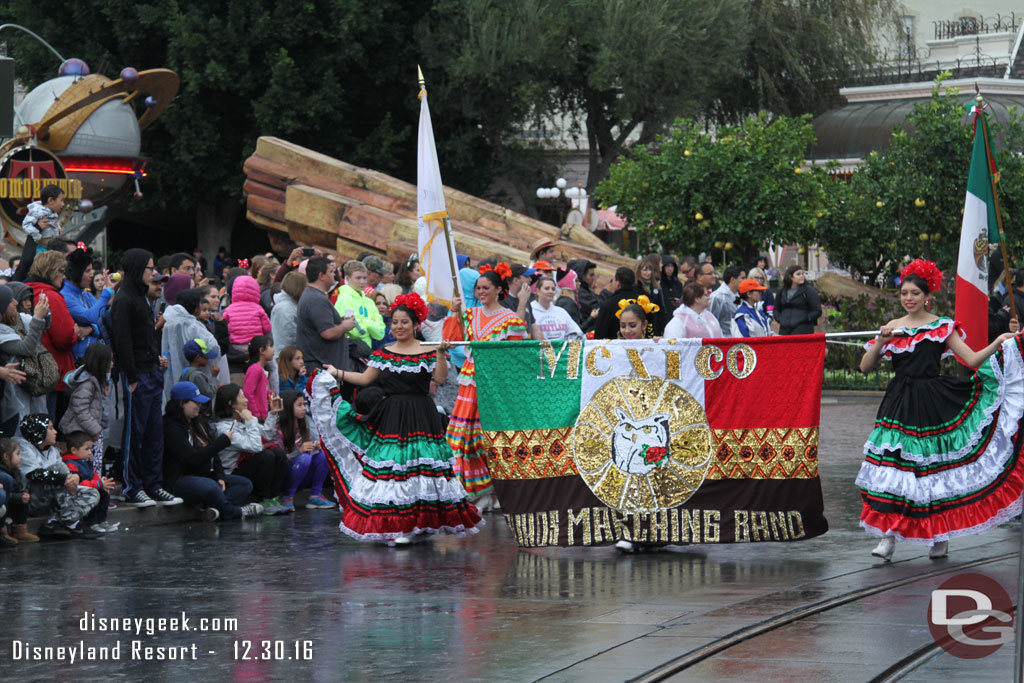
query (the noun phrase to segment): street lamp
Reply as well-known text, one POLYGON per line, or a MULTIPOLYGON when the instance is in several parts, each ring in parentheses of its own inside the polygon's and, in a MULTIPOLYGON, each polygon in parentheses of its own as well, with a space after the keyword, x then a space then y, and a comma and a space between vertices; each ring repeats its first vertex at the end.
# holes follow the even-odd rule
POLYGON ((567 187, 568 183, 565 178, 558 178, 555 183, 555 187, 545 188, 537 188, 536 195, 539 199, 557 199, 564 195, 570 202, 569 210, 563 223, 570 222, 584 224, 587 213, 589 198, 586 190, 580 185, 573 187, 567 187))

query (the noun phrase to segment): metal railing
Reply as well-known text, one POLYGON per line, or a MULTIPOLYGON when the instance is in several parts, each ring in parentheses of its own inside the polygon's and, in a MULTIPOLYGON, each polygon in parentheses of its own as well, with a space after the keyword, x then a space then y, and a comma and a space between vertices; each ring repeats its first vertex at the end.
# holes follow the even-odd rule
POLYGON ((1006 32, 1018 32, 1023 18, 1012 12, 1008 15, 998 14, 994 17, 970 16, 950 20, 934 21, 935 40, 949 39, 964 36, 970 36, 1006 32))

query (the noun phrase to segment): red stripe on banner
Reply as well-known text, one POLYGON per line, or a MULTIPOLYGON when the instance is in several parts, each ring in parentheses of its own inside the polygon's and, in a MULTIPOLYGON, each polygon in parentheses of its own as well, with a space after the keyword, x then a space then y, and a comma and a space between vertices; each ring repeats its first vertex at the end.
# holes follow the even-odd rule
POLYGON ((718 361, 715 353, 709 361, 712 372, 722 371, 716 379, 705 379, 705 409, 711 429, 774 428, 802 428, 819 426, 825 350, 824 336, 819 334, 737 339, 704 339, 702 344, 719 348, 722 352, 722 360, 718 361), (740 344, 751 348, 756 359, 753 372, 748 373, 740 344))
POLYGON ((972 284, 957 275, 956 282, 955 307, 955 318, 966 333, 965 343, 972 349, 977 351, 985 347, 988 341, 988 302, 987 295, 972 284))

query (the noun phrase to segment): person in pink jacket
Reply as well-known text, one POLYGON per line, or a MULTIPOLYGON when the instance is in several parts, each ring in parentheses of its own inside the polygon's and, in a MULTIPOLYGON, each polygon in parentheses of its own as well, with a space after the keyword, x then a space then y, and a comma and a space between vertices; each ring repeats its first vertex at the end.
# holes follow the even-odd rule
MULTIPOLYGON (((270 376, 269 367, 272 363, 274 355, 272 339, 269 335, 257 335, 249 342, 248 351, 250 364, 245 374, 243 392, 248 402, 249 409, 255 417, 262 421, 266 419, 269 413, 272 396, 269 390, 269 382, 270 376)), ((276 391, 272 394, 276 398, 276 391)))
POLYGON ((260 304, 260 287, 252 276, 244 275, 236 278, 232 283, 231 294, 232 303, 224 309, 222 316, 228 327, 230 342, 244 352, 248 350, 248 343, 256 336, 271 333, 271 323, 267 314, 260 304))

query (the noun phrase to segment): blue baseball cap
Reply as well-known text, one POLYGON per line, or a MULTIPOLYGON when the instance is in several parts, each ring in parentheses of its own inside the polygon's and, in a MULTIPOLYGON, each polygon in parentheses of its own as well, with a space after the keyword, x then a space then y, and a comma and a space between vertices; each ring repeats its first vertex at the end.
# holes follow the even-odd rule
POLYGON ((183 347, 183 354, 186 360, 190 361, 199 356, 203 356, 211 360, 216 359, 219 355, 218 351, 214 349, 210 349, 204 340, 198 338, 188 341, 183 347))
POLYGON ((209 397, 203 395, 194 383, 186 381, 176 383, 172 388, 170 395, 170 400, 190 400, 202 404, 210 401, 209 397))

